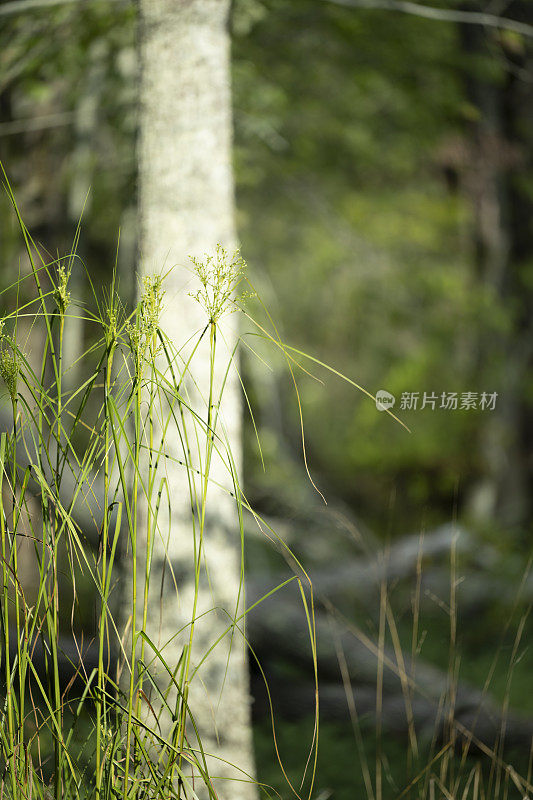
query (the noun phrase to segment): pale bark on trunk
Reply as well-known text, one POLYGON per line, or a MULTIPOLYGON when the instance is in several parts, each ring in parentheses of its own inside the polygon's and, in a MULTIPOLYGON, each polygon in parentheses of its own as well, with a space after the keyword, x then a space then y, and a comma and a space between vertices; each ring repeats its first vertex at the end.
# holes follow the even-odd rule
MULTIPOLYGON (((231 152, 230 44, 227 28, 228 0, 140 0, 141 24, 140 40, 141 60, 139 166, 139 236, 141 277, 174 268, 166 279, 161 327, 178 348, 208 324, 205 313, 188 294, 195 288, 189 257, 212 253, 218 243, 231 250, 235 246, 234 205, 231 152)), ((230 651, 228 637, 213 651, 190 686, 189 705, 201 731, 203 748, 253 774, 249 685, 246 656, 242 638, 235 637, 230 651)), ((191 620, 193 584, 191 509, 186 470, 167 461, 165 467, 172 504, 168 544, 164 545, 159 534, 155 538, 146 633, 162 646, 191 620), (160 602, 161 577, 165 560, 170 562, 180 591, 177 598, 168 566, 160 602)), ((240 535, 234 500, 210 483, 205 548, 210 580, 202 576, 201 603, 196 615, 216 607, 234 616, 240 577, 240 535)), ((237 375, 232 371, 224 392, 222 420, 238 467, 240 463, 240 395, 237 375)), ((196 626, 193 666, 228 626, 228 616, 218 610, 201 617, 196 626)), ((250 800, 258 795, 252 782, 214 781, 219 798, 250 800)), ((222 319, 220 358, 217 368, 219 379, 229 357, 227 344, 235 342, 237 314, 222 319)), ((209 383, 209 336, 205 337, 207 346, 196 355, 193 366, 197 388, 206 397, 209 383)), ((188 629, 163 650, 165 659, 174 667, 188 638, 188 629)), ((211 760, 211 774, 228 778, 245 777, 221 761, 211 760)), ((183 460, 176 427, 167 430, 167 448, 177 459, 183 460)), ((229 488, 231 482, 219 458, 213 461, 211 478, 229 488)), ((139 575, 144 575, 144 563, 138 562, 139 575)), ((205 403, 198 413, 206 420, 205 403)), ((202 795, 198 782, 194 789, 202 795)), ((140 537, 146 534, 140 525, 140 537)))

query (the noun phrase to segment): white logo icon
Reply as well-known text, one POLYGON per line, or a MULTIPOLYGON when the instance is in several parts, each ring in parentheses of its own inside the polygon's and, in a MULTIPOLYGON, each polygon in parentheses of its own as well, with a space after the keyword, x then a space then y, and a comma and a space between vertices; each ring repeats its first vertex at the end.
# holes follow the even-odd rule
POLYGON ((395 397, 391 394, 385 390, 379 390, 376 395, 376 408, 380 411, 386 410, 393 407, 395 403, 395 397))

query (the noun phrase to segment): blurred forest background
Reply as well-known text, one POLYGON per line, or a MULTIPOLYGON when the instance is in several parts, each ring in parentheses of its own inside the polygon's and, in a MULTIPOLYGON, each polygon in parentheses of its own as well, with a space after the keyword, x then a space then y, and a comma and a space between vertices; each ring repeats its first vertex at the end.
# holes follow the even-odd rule
MULTIPOLYGON (((498 654, 489 689, 493 700, 522 710, 509 738, 526 770, 533 715, 532 652, 526 648, 533 581, 523 578, 530 552, 533 493, 533 59, 532 38, 516 30, 425 19, 418 16, 313 0, 235 0, 232 15, 235 178, 239 234, 253 284, 272 314, 283 340, 327 363, 374 393, 383 388, 397 397, 394 409, 411 434, 357 390, 314 365, 325 386, 302 372, 296 375, 302 403, 309 470, 329 502, 326 507, 305 476, 296 392, 282 359, 263 354, 271 369, 245 350, 241 366, 260 435, 265 471, 250 418, 246 417, 245 484, 250 500, 268 517, 309 567, 325 606, 370 636, 379 636, 380 599, 385 572, 401 641, 411 649, 413 577, 423 565, 419 630, 428 634, 413 646, 423 661, 447 673, 450 642, 450 581, 457 579, 457 668, 466 687, 463 704, 470 709, 498 654), (385 547, 392 565, 367 585, 368 564, 385 547), (458 409, 439 408, 442 393, 458 392, 458 409), (416 409, 400 409, 402 393, 421 395, 416 409), (477 408, 459 408, 464 392, 478 393, 477 408), (481 393, 497 393, 494 410, 480 408, 481 393), (438 396, 435 408, 421 408, 424 392, 438 396), (423 531, 428 552, 417 544, 423 531)), ((81 215, 80 253, 96 286, 108 284, 117 251, 122 294, 133 298, 132 270, 136 257, 136 9, 131 2, 108 0, 51 4, 26 1, 0 4, 0 152, 26 223, 36 240, 53 253, 68 253, 81 215)), ((358 758, 339 663, 331 654, 323 657, 324 702, 317 797, 346 800, 362 789, 361 752, 374 764, 376 746, 390 796, 404 767, 406 726, 394 720, 394 697, 378 723, 391 738, 375 745, 375 688, 360 716, 364 738, 358 758)), ((280 751, 290 774, 301 772, 312 734, 312 680, 309 654, 297 653, 284 607, 275 607, 266 639, 259 623, 254 634, 274 690, 280 751)), ((259 776, 286 792, 275 756, 264 692, 254 675, 255 729, 259 776)), ((0 197, 1 289, 11 284, 26 266, 15 219, 6 196, 0 197)), ((253 532, 248 547, 250 593, 283 577, 289 567, 253 532)), ((447 8, 495 13, 533 25, 531 2, 491 2, 487 8, 473 1, 447 8)), ((366 671, 356 655, 350 678, 363 705, 375 666, 366 671)), ((88 343, 82 323, 70 324, 70 364, 88 343)), ((73 275, 78 296, 89 295, 82 269, 73 275)))

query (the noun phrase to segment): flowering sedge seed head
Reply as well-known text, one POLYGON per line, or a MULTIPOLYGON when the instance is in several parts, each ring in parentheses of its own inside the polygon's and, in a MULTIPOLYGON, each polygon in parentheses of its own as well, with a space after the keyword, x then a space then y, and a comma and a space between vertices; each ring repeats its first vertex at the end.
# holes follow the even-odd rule
POLYGON ((118 321, 118 311, 115 305, 110 304, 107 309, 107 323, 105 326, 105 331, 106 341, 108 346, 112 345, 116 340, 118 321))
POLYGON ((60 314, 64 314, 69 304, 70 304, 71 294, 67 289, 68 283, 70 276, 70 270, 67 271, 63 265, 59 264, 57 271, 57 283, 53 295, 60 313, 60 314))
POLYGON ((141 332, 137 325, 133 324, 132 322, 128 322, 125 328, 128 341, 130 349, 133 354, 137 358, 140 352, 141 340, 141 332))
POLYGON ((162 275, 154 275, 152 276, 144 276, 142 280, 143 284, 143 291, 141 299, 141 333, 149 339, 158 329, 163 297, 162 280, 162 275))
POLYGON ((2 339, 8 343, 8 347, 0 349, 0 375, 6 386, 12 402, 16 399, 17 391, 17 383, 20 366, 15 344, 12 338, 7 336, 2 333, 2 339))
POLYGON ((214 255, 205 255, 203 260, 190 256, 196 274, 202 286, 196 291, 188 294, 203 307, 208 316, 210 323, 215 324, 224 313, 231 313, 237 309, 236 303, 253 296, 253 293, 244 291, 236 295, 236 290, 243 279, 247 266, 238 249, 230 256, 221 244, 217 244, 214 255))
POLYGON ((102 317, 102 324, 106 345, 109 351, 116 344, 125 315, 123 304, 113 288, 109 293, 104 293, 104 304, 103 309, 106 315, 102 317))

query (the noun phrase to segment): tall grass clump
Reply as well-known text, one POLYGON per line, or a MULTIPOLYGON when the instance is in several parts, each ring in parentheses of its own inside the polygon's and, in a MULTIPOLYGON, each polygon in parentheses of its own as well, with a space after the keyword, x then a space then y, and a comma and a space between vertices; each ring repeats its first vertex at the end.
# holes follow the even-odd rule
MULTIPOLYGON (((370 748, 364 746, 361 722, 357 709, 357 692, 351 692, 344 654, 341 649, 338 655, 356 745, 361 762, 367 800, 382 800, 387 797, 427 800, 505 800, 530 797, 532 790, 533 724, 525 717, 512 712, 510 702, 513 677, 526 648, 524 634, 531 607, 524 593, 530 576, 531 560, 527 563, 522 578, 509 594, 510 609, 502 628, 493 630, 491 640, 493 648, 481 689, 463 676, 464 658, 461 643, 467 622, 461 620, 461 584, 470 578, 462 575, 457 541, 466 536, 455 523, 451 527, 449 549, 442 554, 448 559, 441 572, 433 569, 433 580, 448 580, 447 593, 436 595, 431 590, 431 569, 424 570, 424 561, 428 561, 424 532, 419 537, 417 557, 405 583, 395 574, 390 549, 381 553, 376 563, 379 595, 376 640, 371 639, 352 621, 344 619, 346 630, 376 657, 375 738, 370 748), (390 684, 395 685, 397 705, 392 714, 403 721, 404 747, 397 748, 394 770, 386 747, 395 737, 387 734, 387 711, 391 713, 390 684), (504 688, 498 701, 490 695, 497 674, 504 688), (426 646, 433 649, 433 659, 425 660, 426 646)), ((330 604, 330 612, 341 621, 342 614, 330 604)))
MULTIPOLYGON (((192 261, 201 288, 194 296, 206 310, 205 325, 183 353, 159 326, 165 287, 163 277, 145 278, 138 306, 129 313, 120 301, 114 273, 109 287, 101 297, 87 276, 91 301, 71 297, 69 279, 73 270, 84 268, 76 253, 79 225, 70 255, 48 259, 36 245, 23 222, 4 173, 5 182, 25 245, 30 270, 3 292, 4 307, 10 308, 0 323, 0 374, 8 397, 9 421, 0 439, 0 514, 3 588, 1 597, 2 693, 0 712, 0 797, 19 798, 202 798, 218 796, 210 773, 218 755, 207 751, 189 698, 201 664, 207 662, 222 638, 242 649, 246 645, 243 570, 233 612, 201 657, 192 658, 205 558, 204 542, 214 459, 225 464, 230 489, 216 488, 234 503, 237 552, 243 552, 243 513, 251 511, 240 486, 235 459, 220 422, 222 396, 236 353, 230 351, 221 383, 214 380, 219 318, 235 308, 245 262, 219 248, 213 259, 192 261), (177 663, 168 661, 163 645, 147 633, 154 541, 160 534, 161 507, 166 506, 165 526, 171 522, 171 501, 162 468, 171 463, 185 472, 189 495, 194 597, 190 621, 178 632, 183 643, 177 663), (204 414, 190 400, 189 393, 195 385, 195 354, 208 341, 210 376, 204 414), (65 343, 71 318, 83 319, 91 343, 75 364, 64 364, 65 343), (170 428, 180 439, 180 457, 166 442, 170 428)), ((312 601, 302 588, 312 641, 312 601)), ((252 776, 241 771, 239 780, 253 781, 252 776)))

